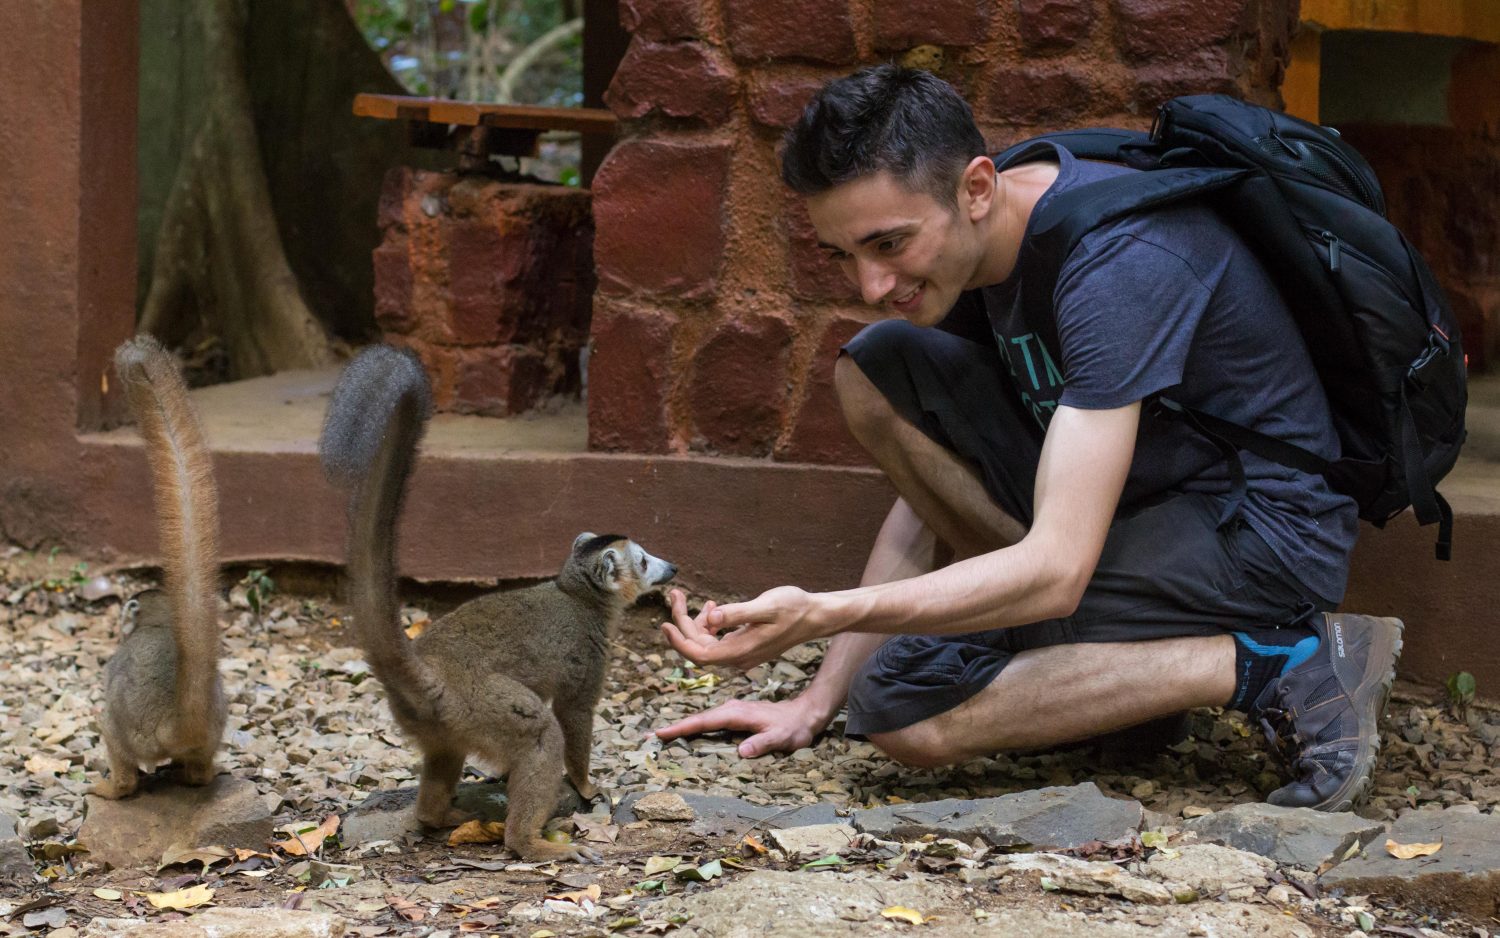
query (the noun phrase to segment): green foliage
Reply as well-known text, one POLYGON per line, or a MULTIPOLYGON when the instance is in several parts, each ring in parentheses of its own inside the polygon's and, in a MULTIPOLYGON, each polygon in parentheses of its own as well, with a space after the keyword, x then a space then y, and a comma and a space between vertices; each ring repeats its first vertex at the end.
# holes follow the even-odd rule
POLYGON ((256 617, 261 616, 265 601, 275 592, 275 584, 264 569, 254 569, 249 571, 239 584, 245 588, 247 601, 256 617))
POLYGON ((1465 718, 1469 707, 1473 702, 1477 689, 1477 681, 1471 673, 1464 671, 1460 671, 1450 676, 1446 682, 1449 704, 1456 715, 1461 719, 1465 718))

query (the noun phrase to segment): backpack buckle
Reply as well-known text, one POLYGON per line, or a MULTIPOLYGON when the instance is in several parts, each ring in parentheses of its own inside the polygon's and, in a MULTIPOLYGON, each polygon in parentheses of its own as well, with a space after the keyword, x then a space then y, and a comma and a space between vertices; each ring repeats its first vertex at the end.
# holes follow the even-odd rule
POLYGON ((1445 359, 1449 353, 1450 341, 1435 328, 1429 333, 1427 346, 1409 366, 1405 379, 1419 392, 1427 387, 1427 376, 1430 365, 1441 358, 1445 359))

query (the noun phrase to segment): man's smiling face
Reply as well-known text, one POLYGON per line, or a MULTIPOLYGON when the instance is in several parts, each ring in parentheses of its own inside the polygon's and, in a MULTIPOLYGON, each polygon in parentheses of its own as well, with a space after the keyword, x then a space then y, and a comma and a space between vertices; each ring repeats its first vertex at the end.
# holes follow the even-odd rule
POLYGON ((807 209, 822 248, 856 286, 865 302, 921 326, 931 326, 942 320, 975 275, 983 247, 969 218, 959 207, 941 204, 932 195, 905 187, 891 174, 883 171, 860 177, 806 198, 807 209))

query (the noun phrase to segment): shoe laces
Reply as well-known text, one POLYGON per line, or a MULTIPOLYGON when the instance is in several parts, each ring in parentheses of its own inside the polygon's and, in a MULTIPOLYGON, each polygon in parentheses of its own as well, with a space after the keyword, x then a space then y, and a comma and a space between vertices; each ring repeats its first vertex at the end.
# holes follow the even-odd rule
POLYGON ((1284 694, 1279 687, 1274 693, 1273 701, 1260 709, 1259 721, 1273 753, 1284 763, 1292 763, 1305 741, 1296 726, 1297 711, 1294 707, 1284 707, 1284 694))

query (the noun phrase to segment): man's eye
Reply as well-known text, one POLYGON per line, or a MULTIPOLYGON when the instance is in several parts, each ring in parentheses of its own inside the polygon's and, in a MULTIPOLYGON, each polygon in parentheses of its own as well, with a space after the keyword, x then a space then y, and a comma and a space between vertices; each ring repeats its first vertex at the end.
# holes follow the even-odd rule
POLYGON ((903 240, 899 238, 893 238, 879 242, 877 249, 883 253, 890 253, 899 250, 903 240))
POLYGON ((847 252, 839 251, 829 251, 827 254, 828 259, 836 263, 840 263, 848 259, 850 256, 847 252))

